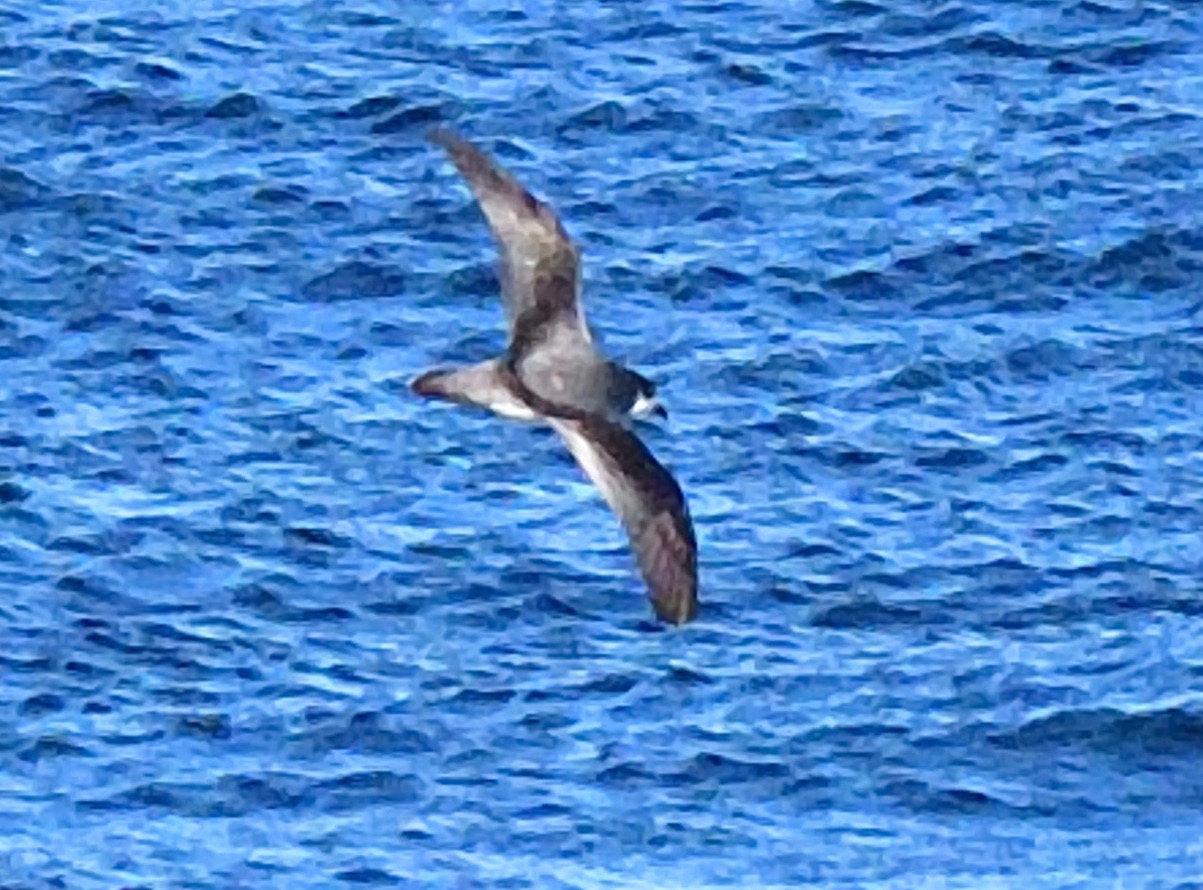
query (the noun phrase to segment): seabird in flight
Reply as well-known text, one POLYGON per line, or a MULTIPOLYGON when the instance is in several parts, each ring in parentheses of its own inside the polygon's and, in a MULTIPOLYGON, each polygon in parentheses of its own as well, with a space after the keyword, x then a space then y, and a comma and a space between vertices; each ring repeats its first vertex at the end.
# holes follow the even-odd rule
POLYGON ((548 424, 558 432, 587 476, 593 481, 626 530, 656 613, 663 620, 678 624, 694 619, 698 611, 696 538, 681 487, 631 430, 631 419, 654 413, 665 416, 651 381, 602 355, 591 334, 580 303, 580 254, 554 213, 476 146, 441 128, 429 138, 444 149, 475 195, 500 253, 500 280, 509 330, 509 344, 502 355, 469 367, 429 370, 412 381, 411 388, 418 395, 482 407, 508 418, 548 424))

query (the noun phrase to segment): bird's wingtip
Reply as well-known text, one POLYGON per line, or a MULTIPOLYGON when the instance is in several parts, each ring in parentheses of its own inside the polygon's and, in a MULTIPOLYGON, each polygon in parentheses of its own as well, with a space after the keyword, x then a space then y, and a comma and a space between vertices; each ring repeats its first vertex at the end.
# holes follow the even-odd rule
POLYGON ((648 585, 648 594, 655 612, 660 620, 677 625, 682 625, 693 620, 698 614, 697 546, 688 512, 682 507, 678 510, 667 510, 652 518, 641 533, 633 539, 638 561, 648 585))
POLYGON ((694 591, 687 592, 675 592, 669 595, 658 596, 652 599, 653 606, 657 615, 662 621, 678 626, 682 626, 695 620, 699 611, 699 602, 694 591))
POLYGON ((426 137, 429 142, 453 154, 458 150, 462 150, 471 144, 447 125, 439 124, 427 131, 426 137))

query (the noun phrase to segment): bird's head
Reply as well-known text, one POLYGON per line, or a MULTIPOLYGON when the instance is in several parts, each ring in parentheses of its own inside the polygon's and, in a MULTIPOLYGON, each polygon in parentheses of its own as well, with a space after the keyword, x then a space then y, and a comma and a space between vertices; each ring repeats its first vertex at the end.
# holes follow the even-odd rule
POLYGON ((652 415, 667 419, 668 413, 656 395, 657 386, 651 380, 617 363, 611 363, 612 370, 611 397, 615 408, 635 419, 644 419, 652 415))

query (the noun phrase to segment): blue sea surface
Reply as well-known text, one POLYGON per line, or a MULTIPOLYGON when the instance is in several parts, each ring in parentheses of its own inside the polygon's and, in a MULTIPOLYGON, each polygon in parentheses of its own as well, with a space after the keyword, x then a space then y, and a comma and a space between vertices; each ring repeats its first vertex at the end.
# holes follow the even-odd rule
POLYGON ((1196 1, 654 0, 645 3, 432 1, 0 2, 0 888, 324 888, 1201 888, 1203 877, 1203 22, 1196 1), (551 431, 413 397, 407 382, 429 366, 488 358, 506 342, 489 235, 465 187, 425 133, 440 123, 479 141, 560 212, 584 252, 587 313, 609 352, 657 381, 671 418, 642 435, 686 491, 700 543, 702 617, 680 630, 656 624, 619 524, 551 431))

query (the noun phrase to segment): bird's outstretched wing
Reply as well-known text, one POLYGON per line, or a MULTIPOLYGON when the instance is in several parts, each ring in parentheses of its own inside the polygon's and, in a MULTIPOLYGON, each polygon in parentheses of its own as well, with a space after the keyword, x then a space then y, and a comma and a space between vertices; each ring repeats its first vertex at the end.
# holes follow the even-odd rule
POLYGON ((572 454, 623 524, 630 541, 656 613, 663 620, 681 625, 697 615, 697 546, 691 519, 680 486, 633 432, 618 424, 599 417, 550 417, 549 422, 560 433, 572 454))
POLYGON ((484 215, 501 256, 500 273, 512 345, 538 344, 553 321, 557 337, 569 332, 587 341, 589 336, 579 301, 580 258, 578 249, 569 238, 555 212, 532 195, 491 158, 473 144, 442 128, 431 132, 429 139, 443 148, 470 187, 484 215))

